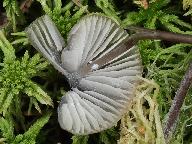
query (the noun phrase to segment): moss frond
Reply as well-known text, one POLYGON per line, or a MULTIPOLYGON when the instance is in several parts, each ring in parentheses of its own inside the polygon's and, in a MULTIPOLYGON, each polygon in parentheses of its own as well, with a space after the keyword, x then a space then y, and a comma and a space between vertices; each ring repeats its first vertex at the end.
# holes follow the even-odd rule
MULTIPOLYGON (((31 97, 31 96, 37 99, 37 101, 43 104, 49 105, 53 106, 52 101, 50 97, 36 84, 30 79, 37 75, 47 67, 48 63, 43 60, 38 54, 34 55, 31 59, 27 51, 25 53, 22 59, 16 59, 15 55, 15 51, 13 47, 8 41, 3 34, 2 30, 0 33, 0 46, 4 54, 4 61, 2 69, 0 71, 0 76, 1 74, 0 80, 1 90, 0 95, 1 93, 0 100, 1 109, 0 107, 0 113, 6 114, 7 110, 10 106, 15 98, 19 96, 23 93, 24 93, 31 97)), ((21 110, 21 108, 19 105, 18 108, 19 106, 21 110)))
POLYGON ((135 97, 132 104, 131 109, 129 109, 126 115, 122 118, 121 123, 121 130, 119 144, 130 143, 130 144, 139 143, 147 144, 150 143, 161 144, 165 144, 165 140, 163 134, 162 126, 159 113, 157 100, 156 99, 159 93, 159 89, 160 89, 159 85, 152 80, 142 79, 142 83, 137 88, 135 97))
POLYGON ((16 136, 15 137, 14 133, 13 122, 12 124, 10 120, 7 120, 3 118, 0 119, 0 131, 5 139, 4 138, 4 142, 12 144, 35 144, 36 142, 36 138, 38 134, 41 129, 48 121, 51 115, 51 113, 49 112, 47 113, 36 121, 24 134, 19 134, 16 136))
POLYGON ((70 3, 65 6, 66 7, 62 7, 62 5, 61 0, 54 0, 54 6, 53 8, 49 7, 47 0, 38 0, 42 6, 42 7, 46 14, 50 16, 55 23, 61 33, 66 40, 69 32, 73 26, 86 12, 87 8, 87 6, 83 6, 78 9, 75 8, 73 2, 68 2, 70 3))
POLYGON ((3 0, 3 7, 5 8, 7 16, 13 26, 12 25, 13 31, 17 31, 17 27, 16 29, 17 26, 16 26, 18 22, 19 21, 15 19, 19 19, 17 18, 22 19, 22 14, 18 4, 18 1, 16 0, 3 0))
POLYGON ((89 136, 88 135, 84 136, 82 136, 74 135, 72 138, 73 141, 72 144, 87 144, 88 142, 89 136))

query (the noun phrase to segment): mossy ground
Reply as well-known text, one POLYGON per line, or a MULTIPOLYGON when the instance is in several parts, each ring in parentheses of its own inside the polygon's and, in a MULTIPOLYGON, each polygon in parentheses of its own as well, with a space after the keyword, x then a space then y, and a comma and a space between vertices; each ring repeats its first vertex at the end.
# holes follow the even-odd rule
MULTIPOLYGON (((17 144, 22 143, 55 144, 59 142, 63 144, 84 144, 88 143, 93 144, 114 144, 118 142, 122 144, 125 143, 164 143, 164 139, 162 135, 162 125, 171 104, 173 98, 183 76, 192 58, 192 46, 188 44, 180 44, 155 40, 150 40, 140 41, 138 44, 142 58, 144 69, 143 77, 145 78, 142 83, 137 92, 136 97, 133 101, 133 105, 121 121, 113 128, 106 131, 88 136, 74 136, 60 128, 57 121, 57 107, 61 97, 69 88, 68 84, 61 74, 58 73, 29 43, 23 31, 32 21, 46 13, 52 18, 66 41, 68 33, 76 22, 83 16, 93 12, 101 13, 110 17, 125 28, 130 25, 135 25, 152 29, 156 29, 186 34, 192 34, 191 16, 192 10, 191 8, 192 4, 191 0, 131 0, 84 0, 78 1, 62 0, 2 0, 0 3, 0 93, 0 143, 10 143, 17 144), (146 91, 145 95, 141 94, 146 91)), ((192 142, 192 89, 190 89, 186 97, 174 135, 172 137, 171 143, 183 143, 188 144, 192 142)))

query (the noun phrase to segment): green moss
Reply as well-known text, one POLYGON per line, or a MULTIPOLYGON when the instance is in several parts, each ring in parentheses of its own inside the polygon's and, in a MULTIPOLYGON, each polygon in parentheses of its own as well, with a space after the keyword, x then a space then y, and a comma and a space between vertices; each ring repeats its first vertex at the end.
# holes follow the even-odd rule
MULTIPOLYGON (((79 4, 77 0, 75 5, 71 0, 64 1, 58 0, 37 0, 32 4, 27 13, 23 14, 19 7, 22 2, 15 0, 3 0, 2 4, 9 19, 9 23, 5 29, 0 31, 0 106, 0 122, 0 141, 7 143, 36 143, 35 139, 39 132, 45 123, 52 126, 43 129, 39 136, 41 143, 47 143, 48 140, 54 143, 59 142, 60 137, 76 144, 85 143, 116 143, 119 138, 120 131, 119 126, 100 133, 88 136, 73 136, 72 139, 60 135, 61 131, 57 124, 56 107, 48 107, 44 105, 53 106, 53 102, 57 106, 59 100, 62 92, 66 90, 67 84, 60 81, 61 77, 39 54, 33 54, 37 53, 35 49, 31 48, 23 31, 26 26, 37 17, 33 12, 40 7, 43 11, 38 11, 38 16, 46 14, 50 16, 55 23, 65 40, 67 40, 68 33, 81 17, 90 13, 98 12, 108 16, 125 28, 130 25, 137 25, 143 27, 187 34, 192 34, 191 15, 191 0, 183 0, 183 5, 180 1, 166 0, 149 0, 145 8, 140 0, 129 1, 101 0, 94 1, 82 0, 79 4), (53 119, 48 121, 50 114, 45 113, 51 109, 53 110, 53 119), (38 117, 40 113, 43 115, 30 129, 28 129, 38 117), (27 111, 28 115, 33 115, 32 120, 24 113, 27 111), (11 35, 10 32, 15 32, 20 31, 11 35), (183 16, 185 13, 188 17, 183 16), (59 136, 54 137, 53 134, 59 136)), ((187 44, 178 44, 159 41, 145 40, 138 43, 144 67, 144 77, 148 79, 153 79, 159 87, 159 91, 157 97, 158 113, 162 122, 168 111, 172 100, 189 63, 192 59, 192 54, 191 45, 187 44)), ((191 131, 192 133, 192 121, 190 116, 192 112, 191 99, 192 91, 190 89, 181 112, 176 131, 173 137, 172 143, 188 143, 192 142, 191 131)), ((150 123, 151 130, 155 134, 148 133, 153 139, 157 138, 155 129, 157 125, 150 123)), ((140 107, 144 112, 148 112, 146 107, 140 107)), ((141 136, 140 144, 146 140, 141 136)), ((138 127, 142 123, 137 123, 138 127)), ((141 118, 137 117, 138 122, 141 118)))

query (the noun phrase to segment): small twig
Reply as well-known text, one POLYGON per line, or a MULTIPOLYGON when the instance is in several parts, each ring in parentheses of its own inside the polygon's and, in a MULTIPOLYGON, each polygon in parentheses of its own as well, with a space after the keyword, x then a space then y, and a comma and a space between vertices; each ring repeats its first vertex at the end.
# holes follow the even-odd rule
POLYGON ((139 5, 145 9, 148 9, 149 5, 149 4, 148 0, 135 0, 134 3, 138 5, 139 5))
MULTIPOLYGON (((81 0, 72 0, 72 2, 80 8, 83 7, 83 6, 80 1, 81 0)), ((85 12, 88 13, 90 12, 86 9, 85 12)))
POLYGON ((147 0, 141 0, 141 1, 143 4, 144 9, 148 9, 149 5, 149 4, 147 0))
POLYGON ((5 26, 8 22, 8 19, 5 13, 1 13, 0 11, 0 27, 1 27, 5 26))
POLYGON ((164 131, 164 135, 167 142, 168 142, 171 135, 174 131, 174 129, 176 126, 177 121, 179 116, 180 111, 186 95, 189 88, 192 83, 192 61, 189 66, 189 68, 185 74, 183 80, 181 82, 179 89, 177 91, 173 101, 170 109, 169 110, 168 116, 166 122, 165 121, 164 131))
POLYGON ((34 0, 25 0, 25 1, 21 3, 20 8, 23 13, 28 12, 29 8, 31 5, 33 1, 34 0))

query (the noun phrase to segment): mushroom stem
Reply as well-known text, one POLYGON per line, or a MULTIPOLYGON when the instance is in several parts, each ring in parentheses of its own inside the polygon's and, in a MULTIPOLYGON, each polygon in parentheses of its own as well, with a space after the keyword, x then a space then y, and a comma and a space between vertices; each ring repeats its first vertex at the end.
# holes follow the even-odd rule
POLYGON ((129 38, 132 43, 132 45, 135 45, 139 40, 150 39, 157 39, 169 41, 174 42, 185 43, 192 44, 192 36, 187 34, 181 34, 170 32, 161 31, 157 30, 148 29, 134 26, 130 26, 125 29, 130 33, 135 32, 135 34, 131 35, 129 38))
POLYGON ((192 62, 191 62, 188 69, 185 74, 180 84, 180 86, 177 91, 173 101, 170 110, 169 108, 168 116, 165 123, 164 130, 164 134, 166 141, 168 141, 171 135, 174 131, 174 129, 176 126, 177 121, 179 116, 180 110, 184 101, 186 95, 188 90, 189 89, 191 84, 192 84, 192 62))

